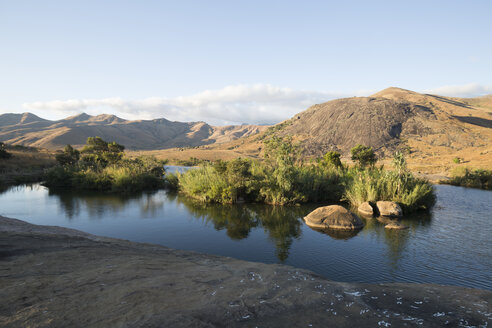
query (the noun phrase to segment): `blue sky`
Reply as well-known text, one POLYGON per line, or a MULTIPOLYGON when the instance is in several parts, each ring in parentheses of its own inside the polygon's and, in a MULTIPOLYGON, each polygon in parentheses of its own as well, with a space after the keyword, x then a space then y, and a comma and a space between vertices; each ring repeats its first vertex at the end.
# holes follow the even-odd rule
POLYGON ((131 119, 165 117, 170 119, 190 121, 203 120, 215 124, 238 123, 272 123, 289 117, 314 103, 344 96, 367 95, 390 86, 454 96, 476 96, 492 92, 492 1, 170 1, 14 1, 0 0, 0 113, 30 111, 47 118, 56 119, 83 111, 93 114, 109 112, 131 119))

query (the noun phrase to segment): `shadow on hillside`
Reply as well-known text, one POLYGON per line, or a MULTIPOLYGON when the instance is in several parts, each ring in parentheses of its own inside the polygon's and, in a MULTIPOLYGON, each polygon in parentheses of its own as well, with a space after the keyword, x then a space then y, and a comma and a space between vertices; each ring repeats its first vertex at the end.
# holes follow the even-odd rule
POLYGON ((492 120, 476 117, 458 116, 452 116, 455 118, 461 121, 462 122, 471 124, 487 128, 492 128, 492 120))
POLYGON ((465 103, 453 100, 443 97, 435 95, 430 94, 426 94, 424 95, 432 97, 440 101, 444 102, 457 106, 463 107, 469 109, 474 109, 473 107, 465 103))

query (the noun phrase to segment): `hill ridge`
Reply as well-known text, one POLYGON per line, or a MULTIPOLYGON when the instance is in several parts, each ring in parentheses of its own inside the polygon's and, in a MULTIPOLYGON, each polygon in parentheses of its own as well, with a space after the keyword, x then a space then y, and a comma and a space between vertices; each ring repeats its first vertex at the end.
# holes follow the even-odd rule
POLYGON ((176 147, 194 147, 216 143, 226 142, 261 132, 267 128, 254 125, 248 125, 217 127, 211 126, 204 122, 173 122, 163 118, 159 118, 148 120, 126 120, 112 114, 101 114, 93 116, 83 112, 63 119, 51 121, 40 118, 31 113, 18 114, 13 113, 0 114, 0 141, 15 144, 53 149, 61 149, 66 143, 79 147, 84 144, 88 136, 99 136, 106 140, 115 141, 125 145, 129 149, 158 149, 176 147))

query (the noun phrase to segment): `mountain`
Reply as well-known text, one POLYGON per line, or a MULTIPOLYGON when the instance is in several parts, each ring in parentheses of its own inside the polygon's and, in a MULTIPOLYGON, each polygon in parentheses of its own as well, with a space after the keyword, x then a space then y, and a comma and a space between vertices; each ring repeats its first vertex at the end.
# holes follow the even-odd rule
POLYGON ((30 113, 22 114, 6 114, 0 115, 0 141, 12 144, 38 147, 50 149, 58 149, 69 143, 78 147, 82 146, 89 136, 98 136, 109 141, 115 141, 124 145, 129 149, 158 149, 176 147, 195 147, 209 144, 226 142, 263 131, 268 127, 249 125, 213 127, 203 122, 172 122, 166 119, 142 120, 131 121, 122 119, 116 116, 105 114, 94 116, 83 113, 56 121, 45 120, 30 113))
POLYGON ((389 155, 399 148, 407 148, 417 144, 430 147, 442 147, 457 150, 491 145, 492 112, 485 108, 476 108, 462 101, 434 95, 420 94, 412 91, 396 88, 388 88, 369 97, 358 97, 339 99, 320 104, 314 105, 281 124, 274 134, 280 136, 292 135, 301 141, 305 154, 319 156, 330 150, 335 150, 347 155, 354 145, 361 144, 373 147, 380 155, 389 155))
POLYGON ((34 122, 40 122, 47 121, 31 113, 16 114, 12 113, 6 113, 8 114, 4 114, 0 115, 0 127, 12 125, 22 124, 26 124, 34 122))

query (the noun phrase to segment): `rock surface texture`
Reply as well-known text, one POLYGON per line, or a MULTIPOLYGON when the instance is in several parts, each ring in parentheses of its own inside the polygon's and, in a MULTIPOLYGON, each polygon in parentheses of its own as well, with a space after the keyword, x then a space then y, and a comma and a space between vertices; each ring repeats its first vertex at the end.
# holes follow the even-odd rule
POLYGON ((170 249, 160 246, 99 237, 69 229, 33 225, 17 220, 0 217, 0 327, 328 327, 437 327, 482 326, 491 325, 492 292, 451 286, 404 284, 365 284, 332 282, 309 271, 287 266, 246 262, 223 257, 170 249))
POLYGON ((397 203, 390 201, 378 201, 376 204, 378 210, 380 215, 382 216, 391 217, 400 217, 404 214, 401 208, 397 203))
POLYGON ((306 223, 308 226, 320 229, 338 229, 351 230, 360 229, 363 227, 363 223, 360 218, 343 207, 338 205, 331 205, 329 206, 320 207, 310 213, 304 218, 306 223))
POLYGON ((363 202, 358 208, 358 212, 363 215, 366 216, 373 216, 374 214, 374 210, 372 206, 371 206, 369 202, 363 202))

